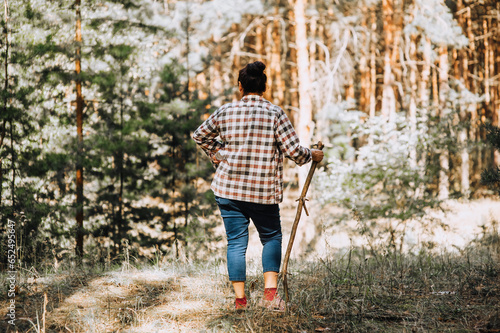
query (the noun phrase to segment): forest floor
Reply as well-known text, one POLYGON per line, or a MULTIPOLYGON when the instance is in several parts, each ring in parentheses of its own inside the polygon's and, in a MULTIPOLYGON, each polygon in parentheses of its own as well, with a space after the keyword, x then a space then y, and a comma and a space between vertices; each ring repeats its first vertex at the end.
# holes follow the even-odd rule
POLYGON ((317 256, 308 260, 293 260, 290 265, 289 285, 291 301, 287 312, 272 312, 256 306, 262 295, 263 282, 258 258, 249 258, 247 268, 249 307, 244 313, 233 310, 233 292, 227 278, 224 258, 214 258, 209 261, 174 260, 164 257, 146 263, 124 260, 107 267, 86 266, 82 269, 70 264, 63 264, 57 269, 38 271, 34 267, 19 272, 16 302, 16 326, 8 325, 7 275, 1 274, 2 286, 0 301, 0 332, 222 332, 486 332, 500 332, 500 236, 494 224, 492 228, 482 228, 483 234, 473 234, 467 244, 450 250, 424 247, 419 251, 401 251, 390 247, 371 249, 353 245, 346 251, 336 251, 329 256, 317 256))

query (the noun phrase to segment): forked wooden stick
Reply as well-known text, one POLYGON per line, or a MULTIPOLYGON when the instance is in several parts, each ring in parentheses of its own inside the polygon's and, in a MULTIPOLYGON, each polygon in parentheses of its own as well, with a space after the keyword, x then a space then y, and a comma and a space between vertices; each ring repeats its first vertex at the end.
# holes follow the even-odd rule
MULTIPOLYGON (((306 197, 307 192, 309 187, 314 173, 317 166, 318 162, 313 161, 300 196, 298 200, 298 204, 296 216, 292 228, 290 237, 284 259, 283 263, 283 267, 281 273, 283 280, 283 284, 285 293, 286 307, 288 307, 289 298, 287 278, 287 272, 288 264, 292 248, 298 225, 301 215, 303 207, 309 217, 307 209, 305 205, 306 197)), ((323 150, 323 145, 320 140, 317 145, 317 149, 323 150)))

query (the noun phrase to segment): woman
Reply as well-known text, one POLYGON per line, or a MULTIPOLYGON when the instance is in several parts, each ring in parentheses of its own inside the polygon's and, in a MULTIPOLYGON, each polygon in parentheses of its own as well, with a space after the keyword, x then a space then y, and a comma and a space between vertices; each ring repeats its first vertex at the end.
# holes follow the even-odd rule
POLYGON ((228 244, 227 249, 227 260, 229 279, 233 285, 236 297, 235 309, 244 309, 248 303, 245 294, 246 266, 246 251, 248 243, 248 227, 250 218, 256 227, 263 247, 262 260, 265 286, 263 304, 269 308, 283 308, 283 302, 276 292, 279 268, 281 263, 281 250, 282 238, 279 205, 283 197, 283 156, 288 157, 300 166, 312 160, 320 162, 323 158, 323 151, 301 146, 297 135, 290 121, 282 109, 266 100, 262 96, 266 89, 265 65, 258 61, 249 64, 239 71, 238 83, 240 92, 243 96, 240 101, 223 105, 216 111, 195 131, 193 138, 211 159, 217 170, 211 187, 215 195, 225 226, 228 244))

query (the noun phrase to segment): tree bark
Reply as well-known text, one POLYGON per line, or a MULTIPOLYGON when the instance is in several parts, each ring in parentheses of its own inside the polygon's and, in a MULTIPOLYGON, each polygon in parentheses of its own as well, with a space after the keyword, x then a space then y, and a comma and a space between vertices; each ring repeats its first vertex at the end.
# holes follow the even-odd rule
MULTIPOLYGON (((464 197, 468 198, 470 194, 470 171, 469 154, 467 140, 467 129, 466 125, 467 117, 467 106, 459 106, 460 110, 459 117, 459 129, 458 138, 460 153, 461 164, 460 173, 460 186, 461 192, 464 197)), ((454 77, 457 82, 464 78, 466 79, 468 72, 466 64, 467 64, 467 56, 464 50, 453 50, 454 66, 454 77)), ((461 12, 464 3, 460 0, 457 3, 457 12, 461 12)), ((461 13, 458 18, 458 22, 461 27, 463 24, 463 19, 461 13)))
MULTIPOLYGON (((241 52, 240 38, 237 37, 233 39, 232 44, 232 48, 231 52, 233 56, 233 61, 232 68, 234 68, 238 71, 240 70, 241 66, 241 61, 239 53, 241 52)), ((234 23, 233 22, 231 29, 232 33, 236 36, 238 36, 238 25, 234 23)), ((234 92, 233 99, 238 99, 239 90, 235 90, 234 92)))
MULTIPOLYGON (((310 20, 310 37, 313 42, 309 44, 309 54, 310 66, 309 70, 310 74, 310 82, 314 82, 316 78, 316 60, 317 46, 315 42, 314 42, 317 38, 317 25, 318 17, 313 15, 310 20)), ((316 1, 312 0, 310 5, 316 8, 316 1)), ((314 102, 317 106, 319 101, 315 100, 314 102)))
MULTIPOLYGON (((447 122, 446 118, 448 115, 448 108, 447 103, 449 88, 449 81, 448 74, 449 70, 448 51, 446 46, 441 46, 439 50, 439 104, 441 111, 440 113, 441 123, 447 122)), ((441 201, 449 198, 449 152, 446 146, 441 149, 439 153, 440 168, 439 177, 439 190, 438 197, 441 201)))
POLYGON ((371 21, 370 44, 370 93, 369 102, 370 100, 369 114, 370 118, 375 117, 376 107, 376 58, 377 36, 377 24, 375 12, 372 8, 371 13, 371 21))
POLYGON ((15 170, 15 159, 16 157, 14 149, 14 143, 13 145, 14 139, 13 123, 12 118, 11 118, 9 122, 10 138, 11 163, 12 178, 11 179, 11 204, 12 210, 14 213, 15 201, 15 170))
POLYGON ((490 89, 490 51, 488 33, 488 24, 486 19, 483 19, 484 46, 484 86, 485 104, 487 109, 491 101, 490 89))
MULTIPOLYGON (((266 56, 270 58, 270 63, 266 64, 269 66, 272 65, 272 58, 273 50, 272 46, 273 40, 272 35, 273 25, 271 22, 267 22, 266 29, 265 52, 266 56)), ((265 97, 270 101, 273 102, 274 91, 274 87, 273 83, 274 79, 274 72, 271 70, 266 72, 267 77, 265 97)))
MULTIPOLYGON (((282 79, 281 60, 281 44, 280 21, 275 18, 272 24, 272 43, 271 66, 272 70, 274 73, 274 83, 276 87, 273 102, 278 105, 282 105, 284 98, 284 94, 285 88, 284 83, 282 79)), ((276 8, 275 15, 278 16, 279 14, 278 8, 276 8)))
MULTIPOLYGON (((408 61, 410 65, 410 99, 409 110, 408 119, 409 117, 411 136, 415 135, 416 131, 417 119, 417 92, 418 88, 417 83, 417 59, 416 36, 412 35, 407 38, 407 44, 409 44, 409 57, 408 61)), ((410 152, 410 164, 414 169, 417 165, 417 155, 416 146, 412 146, 410 152)))
MULTIPOLYGON (((291 108, 294 112, 290 114, 290 118, 293 123, 297 125, 300 110, 299 107, 299 95, 298 88, 299 84, 298 80, 297 57, 297 51, 296 47, 290 49, 290 60, 293 65, 290 69, 291 85, 294 89, 294 91, 290 92, 290 102, 291 108)), ((290 40, 295 39, 295 33, 294 29, 290 29, 290 40)), ((290 17, 294 17, 292 11, 290 17)))
MULTIPOLYGON (((308 147, 311 142, 312 107, 310 92, 311 85, 309 71, 309 59, 305 15, 304 0, 296 0, 294 6, 295 28, 297 55, 298 80, 299 100, 299 107, 300 111, 298 117, 298 121, 296 127, 299 138, 302 145, 308 147)), ((302 186, 307 176, 307 170, 304 168, 299 168, 299 186, 302 186)))
POLYGON ((212 48, 211 53, 214 56, 211 60, 209 71, 210 81, 210 96, 215 96, 215 99, 211 102, 216 105, 218 104, 222 104, 222 98, 223 84, 221 75, 222 71, 222 61, 221 57, 222 53, 221 47, 222 41, 218 38, 212 38, 211 43, 212 48))
MULTIPOLYGON (((4 91, 5 93, 3 97, 3 114, 6 115, 7 113, 8 96, 9 88, 9 74, 8 70, 9 54, 9 46, 10 46, 8 30, 9 17, 8 12, 8 4, 7 0, 4 0, 4 12, 5 22, 4 20, 5 28, 5 47, 6 47, 4 55, 4 68, 5 72, 4 91)), ((7 119, 3 118, 0 136, 0 152, 1 152, 6 134, 6 127, 7 119)), ((1 207, 3 191, 3 161, 0 155, 0 207, 1 207)))
POLYGON ((119 237, 121 238, 125 237, 125 229, 123 215, 123 202, 124 180, 124 153, 123 130, 123 110, 124 106, 123 100, 123 96, 120 96, 120 146, 118 154, 118 171, 119 179, 118 208, 118 219, 117 217, 119 228, 120 228, 119 233, 119 237))
POLYGON ((423 62, 421 74, 421 78, 419 88, 419 94, 421 107, 429 113, 429 83, 431 72, 431 43, 430 39, 426 36, 424 43, 424 47, 422 56, 423 62))
MULTIPOLYGON (((404 0, 392 0, 394 4, 393 24, 394 28, 393 35, 393 43, 391 57, 391 66, 395 83, 396 82, 401 82, 402 78, 401 61, 397 62, 400 57, 400 48, 402 31, 404 24, 404 12, 403 14, 404 6, 404 0)), ((403 96, 398 96, 400 97, 399 101, 402 105, 404 101, 403 96)))
MULTIPOLYGON (((464 74, 466 87, 474 94, 478 93, 474 78, 476 69, 476 47, 475 36, 472 29, 471 7, 468 7, 465 13, 466 27, 467 36, 469 40, 469 51, 467 57, 466 55, 467 60, 464 64, 467 68, 467 74, 464 74)), ((469 139, 478 142, 478 118, 477 105, 474 104, 469 107, 470 115, 469 139)), ((473 156, 472 160, 474 161, 472 171, 472 176, 475 180, 479 180, 482 169, 481 153, 481 149, 474 145, 473 152, 472 150, 473 156)))
POLYGON ((382 8, 384 20, 383 27, 383 34, 385 37, 384 66, 384 76, 382 98, 382 105, 381 110, 382 116, 386 117, 390 122, 394 119, 396 111, 396 100, 393 87, 394 83, 394 75, 392 69, 393 66, 392 61, 392 51, 394 40, 394 33, 393 12, 394 12, 392 0, 382 0, 382 8))
POLYGON ((83 101, 81 79, 81 45, 82 41, 81 28, 81 0, 75 0, 76 16, 76 38, 75 36, 76 46, 75 68, 76 76, 75 80, 76 86, 76 109, 77 131, 77 145, 76 168, 76 221, 77 225, 76 244, 76 253, 78 257, 83 258, 83 221, 84 217, 83 208, 84 203, 83 190, 83 168, 82 164, 83 156, 83 101))
POLYGON ((362 29, 361 34, 361 39, 360 66, 360 88, 359 107, 361 111, 366 112, 368 111, 367 108, 369 97, 369 87, 370 83, 368 63, 367 58, 369 51, 369 36, 367 23, 368 17, 368 10, 365 4, 362 7, 362 16, 361 25, 362 29))
MULTIPOLYGON (((492 100, 492 109, 493 107, 492 122, 497 128, 500 124, 500 84, 498 78, 495 83, 492 87, 492 94, 491 92, 492 100)), ((492 42, 492 46, 496 44, 496 48, 492 47, 490 49, 490 73, 497 75, 500 74, 500 45, 498 33, 496 39, 492 42)), ((495 165, 500 166, 500 151, 495 149, 494 152, 494 161, 495 165)), ((496 31, 500 31, 500 20, 496 19, 496 31)))
POLYGON ((261 55, 262 55, 263 43, 263 37, 262 33, 263 29, 262 28, 262 24, 259 22, 256 27, 255 49, 256 54, 261 55))

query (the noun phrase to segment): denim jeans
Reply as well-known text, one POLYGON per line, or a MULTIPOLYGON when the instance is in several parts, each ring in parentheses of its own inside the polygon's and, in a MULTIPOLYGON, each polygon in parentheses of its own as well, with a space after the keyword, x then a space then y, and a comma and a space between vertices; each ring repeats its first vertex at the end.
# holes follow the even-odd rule
POLYGON ((256 227, 261 242, 263 246, 262 257, 263 272, 279 272, 281 260, 281 253, 282 237, 279 206, 278 204, 267 205, 227 199, 216 196, 216 201, 219 207, 225 226, 228 244, 227 249, 227 262, 230 281, 246 281, 246 252, 248 244, 248 232, 249 220, 251 219, 256 227))

